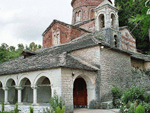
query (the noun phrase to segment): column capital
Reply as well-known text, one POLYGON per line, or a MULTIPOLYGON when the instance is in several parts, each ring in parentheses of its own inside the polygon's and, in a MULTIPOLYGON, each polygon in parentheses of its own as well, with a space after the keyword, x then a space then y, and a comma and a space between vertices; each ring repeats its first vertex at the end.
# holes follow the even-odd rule
POLYGON ((10 90, 9 89, 8 87, 3 87, 2 89, 6 91, 10 90))
POLYGON ((23 87, 19 86, 14 87, 18 90, 23 90, 23 87))
POLYGON ((38 89, 40 87, 36 86, 31 86, 32 89, 38 89))

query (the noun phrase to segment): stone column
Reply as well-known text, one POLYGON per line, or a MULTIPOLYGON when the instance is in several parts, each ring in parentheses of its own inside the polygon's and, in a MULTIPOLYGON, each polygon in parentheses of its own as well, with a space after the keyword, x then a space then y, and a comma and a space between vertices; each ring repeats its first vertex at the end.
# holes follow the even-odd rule
POLYGON ((4 89, 3 87, 4 93, 4 98, 5 96, 4 101, 5 104, 9 104, 8 99, 8 92, 9 88, 5 87, 4 89))
POLYGON ((24 88, 20 87, 16 87, 16 88, 18 91, 18 104, 22 104, 22 89, 24 88))
POLYGON ((37 86, 33 86, 35 87, 32 87, 33 91, 33 105, 38 105, 37 102, 37 91, 38 87, 37 86))

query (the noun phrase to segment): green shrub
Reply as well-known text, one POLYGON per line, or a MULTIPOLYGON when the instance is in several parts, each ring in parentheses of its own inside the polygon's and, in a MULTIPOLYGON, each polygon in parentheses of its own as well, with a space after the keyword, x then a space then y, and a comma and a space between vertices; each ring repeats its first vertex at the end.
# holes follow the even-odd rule
POLYGON ((51 97, 50 102, 50 108, 46 108, 44 111, 44 113, 64 113, 65 111, 65 106, 63 106, 62 99, 62 98, 57 95, 55 91, 54 94, 54 95, 55 96, 51 97))
POLYGON ((34 108, 30 106, 30 113, 33 113, 34 112, 34 108))
POLYGON ((113 106, 117 108, 120 106, 120 99, 122 95, 122 91, 117 87, 113 88, 112 88, 111 92, 113 99, 113 106))
POLYGON ((56 108, 56 112, 54 113, 64 113, 65 111, 65 106, 62 107, 62 110, 59 106, 56 108))
POLYGON ((150 104, 148 103, 143 102, 142 106, 144 107, 146 113, 150 113, 150 104))
POLYGON ((1 112, 4 112, 5 108, 4 101, 2 101, 1 106, 1 112))
POLYGON ((17 103, 14 109, 14 113, 19 113, 18 105, 17 103))
POLYGON ((139 107, 138 105, 135 111, 135 113, 145 113, 145 111, 143 107, 144 106, 139 105, 139 107))
POLYGON ((94 100, 90 101, 89 108, 90 109, 96 109, 100 108, 100 106, 98 102, 99 101, 94 100))
POLYGON ((144 88, 132 87, 132 88, 127 90, 124 92, 122 97, 121 100, 123 103, 127 104, 129 101, 134 102, 135 100, 144 101, 144 95, 146 91, 144 88))
POLYGON ((150 93, 146 93, 145 96, 145 100, 144 101, 148 103, 150 103, 150 93))

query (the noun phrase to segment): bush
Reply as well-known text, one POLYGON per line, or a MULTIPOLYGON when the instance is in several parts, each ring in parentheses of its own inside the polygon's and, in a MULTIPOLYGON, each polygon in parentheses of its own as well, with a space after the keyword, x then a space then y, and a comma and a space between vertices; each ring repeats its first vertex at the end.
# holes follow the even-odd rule
POLYGON ((111 92, 113 99, 113 106, 117 108, 120 106, 120 99, 122 95, 122 91, 117 87, 113 88, 112 88, 111 92))
POLYGON ((142 104, 144 108, 146 113, 150 113, 150 104, 148 103, 143 102, 143 104, 142 104))
POLYGON ((44 113, 64 113, 65 111, 65 106, 63 106, 62 102, 62 98, 57 95, 55 91, 54 93, 54 97, 51 97, 50 102, 50 109, 48 108, 47 107, 44 111, 44 113))
POLYGON ((96 109, 100 108, 100 106, 98 102, 99 101, 93 100, 92 100, 89 105, 89 109, 96 109))
POLYGON ((5 108, 4 103, 4 101, 2 101, 1 106, 1 112, 4 112, 5 108))
POLYGON ((146 91, 144 88, 132 87, 134 88, 129 89, 124 92, 122 97, 121 100, 123 103, 127 104, 129 101, 134 102, 135 100, 144 101, 144 95, 146 91))
POLYGON ((18 105, 17 103, 14 109, 14 113, 19 113, 18 105))
POLYGON ((140 105, 136 108, 135 113, 145 113, 145 111, 143 107, 143 106, 140 105))
POLYGON ((34 108, 30 106, 30 113, 33 113, 34 112, 34 108))
POLYGON ((148 103, 150 103, 150 93, 146 93, 145 96, 145 100, 144 101, 148 103))

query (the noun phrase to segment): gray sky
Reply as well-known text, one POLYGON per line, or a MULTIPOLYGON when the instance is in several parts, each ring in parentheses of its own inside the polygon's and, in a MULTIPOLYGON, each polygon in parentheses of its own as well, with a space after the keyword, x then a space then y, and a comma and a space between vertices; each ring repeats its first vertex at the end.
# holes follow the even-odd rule
POLYGON ((60 20, 65 22, 67 23, 71 23, 72 15, 72 13, 71 0, 0 0, 0 44, 3 43, 7 43, 8 45, 17 46, 17 44, 22 43, 25 45, 25 44, 29 44, 30 42, 34 42, 38 44, 42 44, 42 34, 44 31, 50 24, 53 20, 54 19, 60 20))

